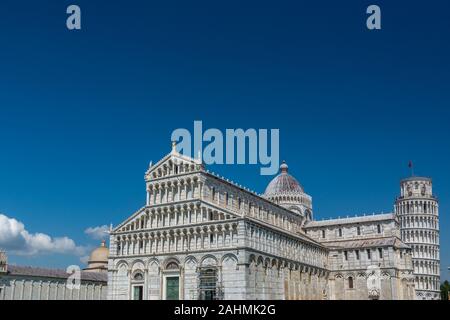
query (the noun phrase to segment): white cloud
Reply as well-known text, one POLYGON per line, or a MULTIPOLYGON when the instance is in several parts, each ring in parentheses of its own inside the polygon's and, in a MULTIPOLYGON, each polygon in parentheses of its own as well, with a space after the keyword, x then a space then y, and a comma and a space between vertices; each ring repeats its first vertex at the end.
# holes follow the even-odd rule
POLYGON ((103 226, 91 227, 88 228, 83 232, 93 239, 98 240, 102 240, 107 238, 108 237, 109 227, 106 225, 101 225, 103 226))
POLYGON ((88 264, 89 258, 91 257, 87 256, 82 256, 81 258, 80 256, 80 261, 84 264, 88 264))
POLYGON ((0 247, 11 253, 19 255, 36 255, 49 253, 72 254, 80 256, 86 253, 87 248, 81 246, 77 246, 73 240, 67 237, 57 237, 53 238, 47 234, 41 233, 31 233, 27 231, 23 223, 15 219, 2 214, 0 214, 0 247))

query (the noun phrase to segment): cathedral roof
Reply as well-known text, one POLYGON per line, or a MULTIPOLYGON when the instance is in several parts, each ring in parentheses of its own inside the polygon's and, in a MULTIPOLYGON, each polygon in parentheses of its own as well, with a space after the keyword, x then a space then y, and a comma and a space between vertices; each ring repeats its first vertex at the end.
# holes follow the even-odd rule
POLYGON ((308 222, 305 226, 307 228, 320 227, 340 225, 350 224, 357 223, 367 223, 379 221, 392 220, 396 219, 396 218, 394 213, 381 213, 383 214, 378 214, 362 216, 343 218, 338 218, 326 220, 316 221, 312 221, 308 222))
POLYGON ((304 189, 300 184, 293 176, 288 173, 288 166, 284 160, 280 167, 280 172, 268 185, 263 196, 267 197, 279 195, 298 194, 304 193, 304 189))
POLYGON ((367 248, 385 246, 392 246, 396 248, 404 249, 408 249, 409 247, 399 239, 396 237, 385 237, 381 238, 363 239, 353 240, 349 240, 331 241, 323 242, 327 247, 337 249, 350 249, 367 248))
MULTIPOLYGON (((71 275, 64 270, 60 269, 52 269, 36 267, 25 266, 9 265, 7 274, 11 276, 33 277, 67 279, 71 275)), ((87 272, 81 271, 81 280, 90 281, 107 282, 107 274, 100 272, 87 272)))

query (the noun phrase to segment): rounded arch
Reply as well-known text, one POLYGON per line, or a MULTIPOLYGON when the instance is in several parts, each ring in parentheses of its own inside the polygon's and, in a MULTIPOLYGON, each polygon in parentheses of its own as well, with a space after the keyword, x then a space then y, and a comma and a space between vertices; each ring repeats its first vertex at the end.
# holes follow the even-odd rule
POLYGON ((180 266, 180 261, 175 257, 169 257, 165 259, 162 265, 164 268, 165 269, 174 269, 175 265, 176 265, 178 269, 180 266))
POLYGON ((157 270, 159 268, 160 264, 159 260, 156 258, 152 258, 148 261, 147 268, 149 270, 157 270))
POLYGON ((128 269, 129 267, 129 265, 127 261, 125 260, 118 260, 120 261, 116 262, 116 268, 118 269, 124 266, 128 269))
POLYGON ((215 256, 211 254, 206 254, 208 255, 203 256, 200 263, 201 266, 217 266, 218 261, 216 257, 215 256))
POLYGON ((117 261, 116 267, 117 265, 117 274, 114 276, 118 278, 116 279, 121 279, 121 281, 128 281, 129 279, 130 270, 129 265, 126 261, 122 260, 118 262, 117 261))
POLYGON ((187 256, 184 261, 184 267, 186 271, 192 270, 190 271, 194 272, 198 265, 198 260, 193 256, 187 256))
POLYGON ((262 256, 258 256, 257 260, 256 261, 258 267, 263 265, 264 264, 264 260, 262 256))
POLYGON ((223 255, 221 259, 221 265, 226 264, 228 261, 232 261, 236 263, 238 262, 238 258, 236 257, 237 256, 231 253, 226 253, 228 254, 223 255))
POLYGON ((137 259, 132 262, 131 269, 133 272, 138 269, 142 271, 143 270, 145 269, 145 265, 146 265, 144 261, 140 259, 137 259))
POLYGON ((189 262, 193 262, 197 264, 198 263, 198 259, 194 256, 193 255, 190 255, 186 256, 184 260, 184 264, 188 263, 189 262))
POLYGON ((279 261, 277 259, 273 258, 272 257, 271 266, 272 268, 279 269, 279 261))

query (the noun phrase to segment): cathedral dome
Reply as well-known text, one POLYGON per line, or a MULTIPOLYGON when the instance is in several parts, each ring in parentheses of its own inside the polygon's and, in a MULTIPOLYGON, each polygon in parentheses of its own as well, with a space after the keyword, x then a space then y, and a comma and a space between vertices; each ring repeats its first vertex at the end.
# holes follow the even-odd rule
POLYGON ((106 245, 105 241, 102 241, 101 246, 92 251, 92 252, 89 259, 89 263, 104 262, 106 262, 106 264, 108 260, 109 250, 106 246, 106 245))
POLYGON ((273 196, 280 195, 286 195, 299 194, 304 193, 303 187, 300 184, 295 178, 288 173, 288 166, 284 160, 280 167, 280 172, 268 185, 265 191, 264 196, 269 198, 273 196))
POLYGON ((88 271, 99 271, 106 270, 107 268, 108 261, 109 251, 108 247, 106 247, 106 242, 102 240, 101 246, 93 250, 89 258, 88 263, 88 267, 83 270, 88 271))

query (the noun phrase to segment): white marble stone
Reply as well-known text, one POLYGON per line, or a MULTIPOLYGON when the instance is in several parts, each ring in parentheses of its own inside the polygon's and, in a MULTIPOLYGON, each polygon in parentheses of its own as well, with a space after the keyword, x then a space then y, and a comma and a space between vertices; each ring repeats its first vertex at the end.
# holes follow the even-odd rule
POLYGON ((187 158, 173 151, 148 169, 145 175, 147 195, 145 205, 113 229, 110 236, 110 253, 108 267, 108 299, 211 299, 414 299, 416 295, 411 248, 402 241, 401 226, 396 213, 382 214, 321 221, 313 221, 312 199, 292 176, 287 176, 287 165, 283 164, 280 175, 269 186, 264 195, 259 196, 231 182, 208 172, 198 160, 187 158))

